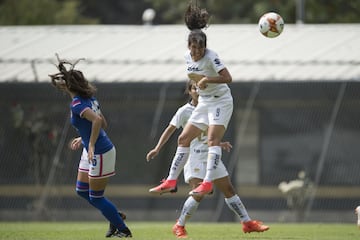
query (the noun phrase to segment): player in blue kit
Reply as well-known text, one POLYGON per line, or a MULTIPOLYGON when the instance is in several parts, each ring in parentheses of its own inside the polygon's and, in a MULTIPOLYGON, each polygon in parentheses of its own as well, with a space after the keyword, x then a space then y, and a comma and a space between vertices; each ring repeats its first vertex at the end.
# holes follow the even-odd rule
POLYGON ((59 59, 58 54, 57 56, 59 62, 57 66, 59 73, 49 75, 52 83, 55 87, 69 94, 72 100, 70 105, 71 113, 71 123, 79 133, 80 137, 74 138, 71 142, 69 147, 73 150, 79 149, 83 145, 83 150, 78 169, 78 173, 76 187, 77 194, 88 201, 91 205, 98 209, 111 224, 116 227, 116 231, 111 235, 121 238, 128 238, 132 237, 132 233, 126 225, 114 204, 103 196, 109 177, 115 175, 116 149, 104 130, 107 124, 105 119, 100 110, 100 105, 94 96, 96 89, 92 84, 88 82, 81 71, 73 69, 79 60, 74 63, 59 59))

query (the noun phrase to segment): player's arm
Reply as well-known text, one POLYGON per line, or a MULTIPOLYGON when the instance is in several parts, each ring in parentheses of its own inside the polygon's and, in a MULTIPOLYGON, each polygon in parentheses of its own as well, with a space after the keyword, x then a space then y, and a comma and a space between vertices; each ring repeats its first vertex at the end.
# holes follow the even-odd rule
POLYGON ((108 125, 106 119, 103 114, 100 113, 100 115, 102 119, 102 126, 100 126, 104 129, 106 129, 108 125))
POLYGON ((197 81, 197 86, 201 89, 202 89, 206 88, 207 84, 212 83, 231 83, 232 81, 232 77, 227 68, 224 68, 217 73, 220 75, 211 77, 210 76, 206 76, 202 78, 198 83, 197 81))
POLYGON ((168 126, 163 132, 157 144, 153 149, 149 151, 146 157, 146 160, 149 161, 154 158, 154 157, 158 155, 159 152, 172 135, 175 132, 176 128, 176 127, 170 124, 168 126))
POLYGON ((93 160, 95 148, 95 144, 100 132, 101 128, 102 128, 103 120, 101 116, 93 111, 89 108, 83 112, 82 117, 86 119, 91 122, 92 122, 92 126, 91 133, 89 141, 88 150, 88 156, 89 162, 93 160))

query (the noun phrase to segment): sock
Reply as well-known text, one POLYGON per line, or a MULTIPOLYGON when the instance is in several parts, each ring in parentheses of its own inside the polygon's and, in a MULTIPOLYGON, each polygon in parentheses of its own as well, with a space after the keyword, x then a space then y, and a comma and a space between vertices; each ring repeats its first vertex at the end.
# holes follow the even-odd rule
POLYGON ((225 198, 225 201, 229 208, 239 217, 241 222, 246 222, 251 220, 249 216, 245 207, 241 201, 238 195, 235 194, 235 195, 229 198, 225 198))
POLYGON ((117 209, 113 203, 104 197, 103 196, 104 191, 95 191, 91 190, 90 193, 90 200, 95 207, 100 210, 104 217, 112 224, 117 227, 117 229, 121 231, 127 227, 123 221, 118 213, 117 209))
POLYGON ((213 176, 216 171, 214 170, 216 170, 219 163, 221 161, 222 151, 220 146, 212 146, 207 149, 209 149, 207 161, 207 167, 206 174, 204 180, 206 182, 211 182, 213 179, 214 181, 214 176, 213 176))
POLYGON ((189 147, 177 147, 177 149, 170 168, 169 174, 167 178, 167 180, 177 180, 188 158, 190 149, 189 147))
POLYGON ((89 183, 81 182, 82 181, 77 181, 76 184, 76 191, 78 195, 86 200, 92 205, 94 206, 92 202, 90 201, 89 194, 89 183))
POLYGON ((200 203, 201 202, 197 202, 192 196, 189 196, 185 202, 183 206, 182 211, 178 220, 177 224, 181 226, 185 226, 187 220, 191 218, 192 214, 196 211, 200 203))

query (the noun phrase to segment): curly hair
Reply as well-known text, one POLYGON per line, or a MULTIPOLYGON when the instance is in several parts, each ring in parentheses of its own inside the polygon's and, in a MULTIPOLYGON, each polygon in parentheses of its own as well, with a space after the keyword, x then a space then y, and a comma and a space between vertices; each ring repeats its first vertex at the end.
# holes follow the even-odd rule
POLYGON ((51 81, 52 85, 61 90, 64 90, 64 88, 84 98, 89 98, 94 95, 96 91, 96 87, 91 84, 84 76, 82 72, 74 69, 77 63, 85 59, 79 59, 72 63, 68 61, 59 58, 58 54, 55 54, 59 63, 55 66, 59 69, 59 73, 53 74, 49 74, 51 81), (70 66, 70 70, 67 70, 66 65, 70 66))
POLYGON ((210 17, 209 14, 206 9, 202 9, 200 8, 198 3, 191 0, 189 3, 184 17, 186 25, 187 26, 189 30, 202 29, 208 27, 208 22, 210 17))
POLYGON ((200 45, 201 46, 206 47, 207 39, 206 35, 201 29, 208 27, 209 15, 206 9, 201 9, 198 4, 196 0, 195 4, 192 0, 189 3, 184 17, 186 26, 187 26, 190 31, 188 38, 188 43, 189 45, 194 42, 200 45))

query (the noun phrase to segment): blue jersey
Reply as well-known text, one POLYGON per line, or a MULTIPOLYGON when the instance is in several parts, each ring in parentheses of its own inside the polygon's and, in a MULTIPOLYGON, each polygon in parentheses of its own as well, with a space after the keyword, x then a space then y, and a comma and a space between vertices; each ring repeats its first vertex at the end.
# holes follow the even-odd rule
MULTIPOLYGON (((92 124, 93 123, 82 117, 83 114, 86 109, 90 109, 99 115, 101 113, 100 108, 98 101, 94 98, 84 98, 77 96, 73 98, 70 106, 71 110, 71 124, 75 127, 82 139, 82 142, 87 151, 88 147, 92 128, 92 124)), ((101 128, 97 141, 96 139, 94 154, 102 154, 110 150, 114 146, 104 130, 101 128)))

